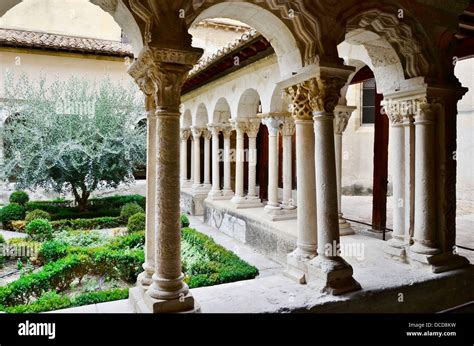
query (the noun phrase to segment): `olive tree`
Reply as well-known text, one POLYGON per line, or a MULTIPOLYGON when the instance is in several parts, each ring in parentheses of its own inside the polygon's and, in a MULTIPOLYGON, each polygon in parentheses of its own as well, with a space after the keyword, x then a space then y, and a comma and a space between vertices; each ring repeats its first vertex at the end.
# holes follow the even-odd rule
POLYGON ((127 87, 108 78, 95 82, 74 77, 64 81, 57 79, 49 83, 43 76, 36 80, 30 80, 25 74, 17 78, 10 76, 4 79, 5 106, 11 117, 5 125, 4 132, 6 152, 5 163, 6 175, 16 178, 17 187, 33 189, 40 187, 46 190, 62 193, 71 192, 81 210, 86 209, 88 199, 93 191, 105 188, 115 188, 122 183, 127 184, 133 182, 133 172, 136 167, 146 163, 146 136, 143 127, 136 125, 140 117, 144 112, 143 100, 138 90, 132 83, 127 87))

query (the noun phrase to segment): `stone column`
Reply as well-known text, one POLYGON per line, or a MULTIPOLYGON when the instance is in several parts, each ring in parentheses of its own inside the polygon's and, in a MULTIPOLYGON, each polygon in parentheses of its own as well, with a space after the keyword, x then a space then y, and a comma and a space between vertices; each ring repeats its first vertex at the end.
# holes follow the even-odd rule
POLYGON ((392 170, 391 175, 392 179, 393 201, 393 225, 392 238, 386 243, 394 249, 387 248, 386 250, 391 254, 403 257, 404 255, 404 206, 405 202, 404 197, 404 181, 405 173, 404 164, 405 146, 404 139, 403 116, 400 109, 400 103, 389 100, 384 103, 384 108, 390 121, 389 144, 389 154, 392 158, 392 170))
POLYGON ((293 136, 295 132, 295 125, 294 120, 290 117, 285 117, 282 124, 281 132, 283 140, 283 161, 282 165, 283 179, 283 197, 281 207, 286 210, 292 210, 296 208, 293 202, 293 198, 292 194, 293 190, 292 185, 292 148, 293 136))
POLYGON ((212 136, 212 188, 208 195, 210 199, 222 197, 222 193, 220 185, 220 159, 219 138, 219 134, 221 130, 217 125, 208 125, 209 130, 212 136))
POLYGON ((320 76, 313 78, 308 81, 310 105, 313 111, 315 138, 315 159, 317 214, 318 240, 318 256, 311 261, 312 267, 318 269, 314 273, 326 281, 323 291, 336 295, 351 291, 361 289, 360 285, 352 276, 353 271, 351 266, 340 256, 338 251, 340 244, 338 213, 336 170, 334 136, 334 110, 340 97, 340 90, 344 86, 351 70, 342 68, 336 72, 332 68, 324 72, 320 70, 320 76))
POLYGON ((154 273, 155 265, 155 238, 156 216, 156 182, 157 176, 156 172, 157 164, 157 121, 155 101, 152 95, 146 95, 147 119, 147 150, 146 189, 146 216, 145 239, 145 261, 143 265, 144 272, 140 273, 137 279, 137 285, 146 291, 153 282, 152 277, 154 273))
POLYGON ((316 200, 314 151, 315 149, 314 130, 311 109, 309 105, 308 90, 302 83, 286 89, 291 99, 296 131, 297 195, 297 249, 288 255, 287 260, 288 266, 286 271, 289 276, 294 278, 303 284, 307 282, 307 270, 306 263, 317 255, 317 239, 316 200))
POLYGON ((191 132, 189 129, 182 129, 181 132, 181 154, 180 152, 181 158, 181 186, 183 187, 187 187, 189 183, 189 181, 187 175, 187 169, 188 171, 187 162, 187 145, 191 132))
POLYGON ((334 126, 335 130, 334 135, 336 162, 337 199, 338 205, 339 234, 342 236, 354 234, 350 224, 343 216, 341 199, 342 197, 342 137, 343 133, 347 127, 349 119, 356 107, 338 105, 335 109, 335 113, 334 126))
POLYGON ((242 121, 235 121, 234 124, 236 132, 236 153, 235 194, 231 201, 236 204, 240 204, 244 202, 244 162, 245 158, 244 147, 244 135, 247 128, 247 123, 242 121))
POLYGON ((190 178, 189 180, 191 187, 194 182, 194 143, 194 139, 192 135, 192 131, 190 130, 191 149, 190 152, 191 157, 190 164, 191 165, 190 170, 190 178))
POLYGON ((223 197, 231 198, 233 195, 233 191, 231 185, 231 157, 230 153, 231 149, 230 143, 230 139, 232 131, 232 126, 226 126, 228 127, 223 127, 222 131, 224 139, 224 184, 222 193, 223 197))
POLYGON ((437 194, 436 187, 437 181, 436 176, 435 151, 436 112, 435 105, 427 102, 422 102, 418 113, 415 117, 415 134, 416 138, 415 145, 415 207, 414 232, 414 244, 410 248, 411 252, 427 256, 438 254, 440 250, 438 246, 437 235, 437 221, 436 202, 437 194))
POLYGON ((5 166, 4 147, 4 127, 7 116, 6 112, 0 109, 0 207, 5 204, 7 204, 6 192, 7 188, 7 179, 5 175, 5 171, 4 164, 5 166))
POLYGON ((187 285, 183 281, 184 276, 181 271, 180 238, 180 114, 179 109, 181 92, 181 88, 190 70, 202 54, 202 49, 188 47, 182 50, 174 49, 165 49, 152 46, 146 46, 129 70, 130 74, 149 95, 151 89, 155 98, 157 123, 156 180, 156 207, 155 244, 155 265, 152 283, 144 295, 134 289, 130 293, 131 299, 138 312, 172 312, 195 311, 195 303, 187 285))
POLYGON ((204 186, 202 186, 206 189, 210 189, 211 187, 210 162, 211 164, 210 141, 212 136, 211 132, 207 129, 204 129, 202 135, 204 138, 204 182, 204 186))
POLYGON ((256 185, 256 180, 257 152, 256 141, 258 133, 260 128, 261 120, 259 119, 250 119, 247 125, 247 134, 249 142, 248 169, 248 187, 247 202, 249 205, 249 207, 258 207, 262 206, 260 199, 257 194, 256 185))
POLYGON ((193 183, 192 187, 193 191, 198 191, 202 188, 201 179, 200 155, 200 139, 203 133, 203 129, 193 126, 191 128, 193 139, 193 172, 194 174, 193 179, 193 183))
POLYGON ((271 214, 277 212, 281 210, 281 208, 278 197, 278 136, 280 129, 281 125, 281 121, 278 117, 274 116, 270 116, 263 119, 263 123, 267 126, 268 132, 269 147, 268 148, 268 163, 269 167, 268 180, 268 202, 264 209, 271 214))
POLYGON ((414 119, 416 103, 415 101, 411 101, 412 107, 408 113, 404 114, 404 120, 403 124, 404 128, 404 148, 405 146, 404 173, 405 178, 404 185, 404 197, 405 203, 403 204, 404 210, 404 242, 406 246, 411 245, 411 240, 413 235, 414 225, 414 209, 415 177, 415 132, 414 119))

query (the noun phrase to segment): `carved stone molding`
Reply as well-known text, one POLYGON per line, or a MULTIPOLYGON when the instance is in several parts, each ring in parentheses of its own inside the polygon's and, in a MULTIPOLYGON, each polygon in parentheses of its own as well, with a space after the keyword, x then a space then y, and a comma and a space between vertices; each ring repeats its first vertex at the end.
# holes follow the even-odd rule
POLYGON ((357 108, 355 107, 341 106, 337 106, 335 109, 334 113, 335 117, 334 122, 334 130, 335 134, 341 134, 346 130, 348 123, 353 111, 357 108))
POLYGON ((322 77, 310 79, 307 83, 309 91, 309 96, 310 106, 313 112, 318 112, 333 113, 335 108, 338 103, 340 96, 340 92, 346 82, 346 78, 338 76, 320 76, 322 77))
POLYGON ((180 50, 165 48, 149 47, 145 47, 135 62, 130 67, 128 72, 136 81, 142 91, 147 95, 154 94, 156 106, 162 109, 170 109, 177 112, 180 102, 181 92, 181 88, 189 72, 193 66, 198 60, 202 54, 202 49, 190 48, 186 50, 180 50))
POLYGON ((210 140, 212 137, 212 133, 209 129, 205 128, 202 131, 202 135, 204 139, 210 140))
POLYGON ((247 124, 247 128, 246 132, 249 138, 256 138, 258 134, 260 127, 261 122, 260 119, 250 119, 247 124))
POLYGON ((312 110, 310 106, 309 99, 309 91, 306 83, 300 83, 290 87, 286 89, 286 91, 290 98, 292 103, 292 115, 295 120, 305 120, 309 121, 312 120, 312 110))
POLYGON ((265 126, 266 125, 268 130, 269 136, 277 136, 281 128, 282 122, 281 118, 279 117, 271 116, 263 119, 262 122, 265 126))
POLYGON ((187 141, 189 138, 191 134, 191 130, 189 129, 182 129, 180 132, 180 137, 182 141, 187 141))
POLYGON ((203 128, 195 127, 193 127, 195 126, 191 127, 192 135, 194 139, 199 139, 203 134, 203 130, 204 130, 203 128))
POLYGON ((286 117, 283 121, 281 127, 281 132, 282 136, 293 136, 295 132, 295 123, 292 118, 286 117))

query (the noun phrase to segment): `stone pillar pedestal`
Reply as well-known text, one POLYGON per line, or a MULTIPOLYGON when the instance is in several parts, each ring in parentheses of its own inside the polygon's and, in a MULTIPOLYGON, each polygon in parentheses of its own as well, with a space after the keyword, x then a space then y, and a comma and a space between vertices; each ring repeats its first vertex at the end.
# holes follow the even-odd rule
POLYGON ((341 236, 353 234, 355 233, 352 228, 349 222, 343 217, 341 200, 342 198, 342 139, 343 133, 347 127, 348 122, 352 113, 357 107, 343 106, 345 105, 338 105, 335 110, 334 128, 335 130, 334 136, 335 146, 336 163, 337 185, 338 207, 339 233, 341 236))

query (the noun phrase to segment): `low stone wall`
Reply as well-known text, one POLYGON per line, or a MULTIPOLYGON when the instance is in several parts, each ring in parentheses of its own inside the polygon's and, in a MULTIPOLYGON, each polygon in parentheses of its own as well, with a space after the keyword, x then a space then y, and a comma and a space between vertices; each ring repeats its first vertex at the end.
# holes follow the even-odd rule
POLYGON ((188 189, 181 189, 181 194, 180 192, 181 200, 180 198, 181 211, 184 213, 195 216, 202 216, 204 213, 204 201, 206 197, 207 199, 207 194, 198 195, 194 194, 188 189))
POLYGON ((296 238, 282 232, 270 226, 271 221, 258 220, 245 216, 240 213, 212 202, 204 201, 204 222, 209 225, 239 241, 248 245, 272 259, 286 266, 286 258, 287 254, 296 248, 296 238))

